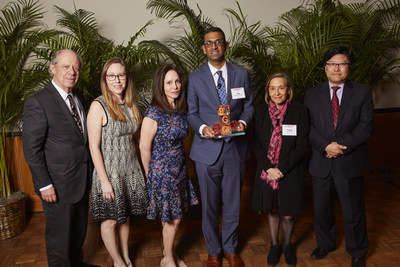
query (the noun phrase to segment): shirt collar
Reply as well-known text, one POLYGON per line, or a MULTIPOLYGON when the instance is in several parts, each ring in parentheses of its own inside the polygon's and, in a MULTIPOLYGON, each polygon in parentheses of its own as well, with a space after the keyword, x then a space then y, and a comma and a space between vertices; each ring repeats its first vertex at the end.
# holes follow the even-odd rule
MULTIPOLYGON (((64 101, 66 101, 67 97, 69 94, 60 88, 54 81, 53 79, 52 81, 51 81, 53 85, 61 96, 64 101)), ((70 94, 72 95, 72 91, 70 94)))
POLYGON ((210 70, 213 76, 214 75, 215 75, 218 70, 221 70, 223 74, 227 74, 227 69, 226 62, 225 60, 224 64, 221 69, 218 69, 211 65, 209 61, 208 64, 210 70))
MULTIPOLYGON (((333 86, 337 86, 338 85, 333 85, 329 82, 328 81, 329 85, 329 88, 331 91, 333 86)), ((344 84, 339 85, 340 88, 337 90, 342 90, 344 88, 344 84)))

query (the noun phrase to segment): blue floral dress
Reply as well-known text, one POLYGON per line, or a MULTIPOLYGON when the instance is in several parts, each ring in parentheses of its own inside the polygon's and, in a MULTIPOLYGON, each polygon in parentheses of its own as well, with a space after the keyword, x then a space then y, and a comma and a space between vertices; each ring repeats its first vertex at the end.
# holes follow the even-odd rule
POLYGON ((147 188, 149 196, 149 205, 147 211, 147 219, 155 219, 160 216, 163 223, 176 219, 181 219, 184 213, 188 210, 188 206, 198 204, 198 200, 195 193, 194 188, 186 173, 186 160, 183 142, 184 138, 188 135, 188 125, 186 115, 181 113, 176 112, 169 114, 161 112, 155 107, 150 105, 145 112, 145 116, 150 118, 157 122, 157 131, 153 141, 153 147, 149 167, 147 182, 147 188))

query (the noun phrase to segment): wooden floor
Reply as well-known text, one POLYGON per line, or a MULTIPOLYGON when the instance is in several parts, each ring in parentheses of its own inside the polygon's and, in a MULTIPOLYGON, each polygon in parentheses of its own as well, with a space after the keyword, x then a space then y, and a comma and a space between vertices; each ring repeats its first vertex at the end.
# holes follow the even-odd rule
MULTIPOLYGON (((392 181, 382 178, 366 177, 366 199, 368 231, 370 244, 370 249, 367 255, 367 266, 399 266, 400 262, 400 189, 398 181, 392 181)), ((322 260, 317 261, 310 258, 310 254, 315 246, 315 235, 313 229, 313 216, 310 181, 307 181, 307 209, 297 217, 293 241, 296 246, 298 261, 298 266, 350 266, 350 258, 345 250, 345 242, 343 232, 343 223, 339 204, 336 209, 337 227, 337 249, 322 260)), ((43 213, 29 214, 27 220, 27 228, 22 234, 10 240, 0 241, 0 266, 21 266, 38 267, 47 266, 45 250, 44 234, 45 224, 43 213)), ((267 266, 266 259, 270 241, 268 233, 268 223, 265 215, 258 215, 249 210, 251 190, 244 190, 242 197, 242 208, 240 226, 240 254, 246 266, 267 266)), ((162 255, 160 227, 159 221, 150 221, 142 217, 132 220, 130 240, 131 257, 136 267, 149 266, 158 266, 162 255)), ((190 267, 206 266, 207 252, 201 229, 201 223, 200 206, 190 210, 188 215, 182 222, 177 239, 177 252, 190 267)), ((98 224, 91 221, 88 227, 88 233, 84 247, 85 253, 85 261, 105 267, 111 266, 112 261, 105 248, 100 237, 98 224)), ((282 257, 279 266, 285 266, 284 257, 282 257)), ((223 260, 223 267, 228 266, 227 260, 223 260)))

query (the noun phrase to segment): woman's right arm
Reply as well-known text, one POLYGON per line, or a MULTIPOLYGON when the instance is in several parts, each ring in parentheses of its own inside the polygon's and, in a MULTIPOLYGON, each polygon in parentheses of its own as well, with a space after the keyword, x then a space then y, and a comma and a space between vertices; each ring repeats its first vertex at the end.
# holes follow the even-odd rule
POLYGON ((98 101, 93 101, 89 110, 87 118, 87 126, 89 142, 89 146, 92 159, 93 163, 100 180, 102 189, 103 197, 109 201, 113 201, 115 197, 112 186, 109 180, 105 167, 101 150, 101 141, 102 127, 106 122, 106 115, 102 106, 98 101))
POLYGON ((152 119, 146 116, 143 120, 141 130, 139 146, 141 158, 142 163, 144 168, 146 178, 148 176, 151 154, 152 144, 157 131, 157 122, 152 119))

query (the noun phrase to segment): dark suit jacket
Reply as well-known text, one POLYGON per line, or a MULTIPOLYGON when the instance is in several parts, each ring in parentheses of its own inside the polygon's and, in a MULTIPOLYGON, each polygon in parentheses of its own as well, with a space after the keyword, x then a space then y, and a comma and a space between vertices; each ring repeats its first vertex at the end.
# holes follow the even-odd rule
MULTIPOLYGON (((87 130, 83 137, 74 121, 71 113, 64 101, 54 86, 50 83, 46 87, 34 94, 25 101, 23 123, 23 146, 24 154, 32 174, 35 189, 38 195, 41 196, 39 189, 52 183, 55 188, 57 197, 59 203, 75 203, 81 200, 88 187, 90 156, 88 148, 87 130)), ((79 108, 83 110, 83 106, 79 102, 79 108)))
POLYGON ((371 90, 369 86, 351 81, 345 81, 344 90, 342 96, 336 130, 333 125, 333 118, 331 106, 329 83, 325 82, 306 91, 304 103, 308 108, 310 113, 311 125, 309 138, 312 150, 309 168, 311 175, 319 177, 324 177, 328 176, 332 168, 332 163, 344 177, 354 177, 363 176, 367 170, 367 140, 370 136, 372 132, 374 116, 374 108, 371 90), (336 142, 339 144, 347 146, 347 149, 343 150, 344 154, 336 159, 329 159, 325 158, 325 147, 332 142, 336 142))
MULTIPOLYGON (((211 126, 220 119, 217 113, 217 107, 221 105, 212 74, 207 63, 189 75, 188 80, 188 121, 195 133, 190 154, 191 159, 211 166, 217 159, 222 148, 223 140, 218 140, 202 138, 199 133, 200 126, 204 124, 211 126)), ((238 66, 226 62, 228 79, 227 92, 227 101, 230 106, 230 120, 242 120, 249 124, 254 112, 252 104, 253 96, 250 81, 247 70, 238 66), (231 92, 231 88, 243 87, 245 92, 245 98, 239 99, 232 99, 231 92)), ((246 136, 239 136, 232 139, 234 143, 238 154, 244 162, 250 155, 246 136)))
MULTIPOLYGON (((309 127, 309 118, 307 108, 300 104, 292 102, 288 107, 282 123, 285 124, 296 125, 297 136, 282 136, 282 144, 279 158, 278 169, 285 175, 279 182, 279 211, 281 215, 293 215, 301 212, 304 208, 304 181, 303 160, 307 147, 309 127)), ((267 156, 270 141, 273 129, 272 121, 269 116, 268 106, 265 102, 256 107, 254 121, 254 137, 253 150, 257 160, 257 167, 254 181, 252 209, 257 212, 269 212, 272 207, 272 189, 266 182, 260 178, 262 170, 267 170, 273 166, 267 156)))

